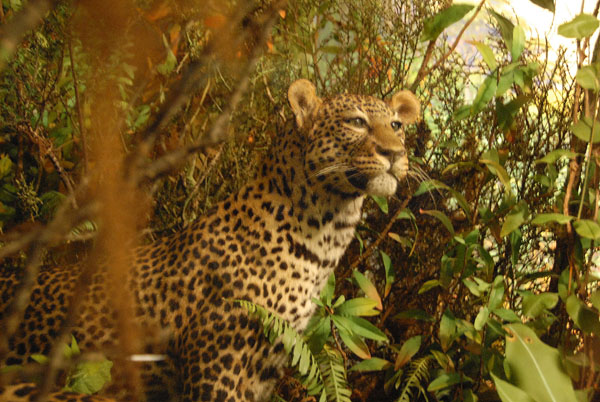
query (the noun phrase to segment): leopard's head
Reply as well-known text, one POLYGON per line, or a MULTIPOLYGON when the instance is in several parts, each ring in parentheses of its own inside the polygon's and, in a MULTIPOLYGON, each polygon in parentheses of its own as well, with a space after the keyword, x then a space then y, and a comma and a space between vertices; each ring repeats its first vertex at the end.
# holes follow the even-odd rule
POLYGON ((365 194, 381 196, 390 196, 396 192, 398 180, 404 179, 408 171, 408 160, 405 145, 404 125, 413 123, 418 119, 420 111, 420 103, 411 91, 401 91, 392 96, 389 101, 384 101, 368 96, 342 94, 323 99, 318 97, 314 86, 311 82, 303 79, 293 82, 288 91, 288 98, 296 119, 297 126, 307 140, 304 158, 304 168, 309 178, 322 186, 329 192, 350 197, 357 194, 365 194))

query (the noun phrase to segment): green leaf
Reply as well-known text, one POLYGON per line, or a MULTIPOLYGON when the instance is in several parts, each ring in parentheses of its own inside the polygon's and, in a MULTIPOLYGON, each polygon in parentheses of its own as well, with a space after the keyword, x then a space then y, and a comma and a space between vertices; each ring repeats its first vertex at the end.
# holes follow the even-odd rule
POLYGON ((30 355, 30 358, 36 362, 40 364, 47 364, 49 360, 48 357, 42 354, 39 354, 35 353, 30 355))
POLYGON ((456 335, 457 324, 456 323, 456 319, 451 312, 447 309, 444 313, 440 321, 439 335, 441 346, 443 351, 447 351, 453 342, 456 335))
POLYGON ((441 390, 463 382, 469 378, 459 373, 443 373, 435 379, 428 385, 427 390, 429 392, 433 392, 441 390))
POLYGON ((572 402, 576 402, 576 398, 571 380, 563 368, 562 359, 558 350, 541 342, 533 330, 523 324, 507 324, 505 327, 508 332, 506 339, 506 356, 505 363, 509 370, 511 383, 524 391, 536 401, 572 402))
POLYGON ((364 292, 367 297, 377 302, 376 306, 375 306, 378 310, 382 311, 382 302, 376 288, 368 278, 357 270, 353 270, 353 276, 359 287, 364 292))
POLYGON ((512 310, 500 308, 491 311, 501 319, 510 323, 517 322, 521 322, 521 320, 517 314, 512 310))
POLYGON ((349 371, 357 371, 361 372, 376 371, 380 371, 392 366, 391 362, 387 361, 387 360, 375 357, 364 360, 356 364, 349 369, 349 371))
POLYGON ((553 14, 555 11, 555 5, 554 0, 529 0, 533 3, 552 12, 553 14))
POLYGON ((422 338, 421 336, 413 336, 406 341, 402 346, 400 350, 396 359, 395 367, 400 368, 410 361, 413 356, 418 352, 421 346, 422 338))
POLYGON ((504 39, 507 49, 511 49, 512 45, 514 28, 514 24, 508 19, 502 15, 496 12, 492 9, 489 9, 489 11, 494 18, 495 18, 502 37, 504 39))
MULTIPOLYGON (((319 318, 317 324, 312 327, 309 332, 307 327, 307 330, 305 333, 308 335, 308 339, 307 343, 312 353, 315 354, 319 353, 328 340, 331 333, 331 318, 328 314, 328 316, 319 318)), ((317 317, 316 315, 313 317, 317 317)))
POLYGON ((529 209, 527 204, 523 200, 516 205, 506 217, 501 230, 500 235, 501 237, 505 237, 517 229, 527 220, 529 213, 529 209))
POLYGON ((484 153, 483 157, 479 162, 485 164, 490 172, 498 177, 504 187, 506 196, 510 198, 512 197, 512 191, 510 183, 510 177, 508 173, 504 167, 500 165, 498 161, 487 158, 486 159, 487 153, 484 153))
POLYGON ((384 297, 387 297, 390 291, 395 279, 395 272, 392 265, 390 257, 384 252, 380 250, 380 253, 384 267, 385 271, 385 282, 384 297))
POLYGON ((598 79, 598 65, 594 64, 580 67, 577 72, 576 76, 576 80, 579 85, 584 88, 590 90, 597 92, 600 88, 600 82, 598 79))
POLYGON ((383 213, 388 214, 389 210, 387 199, 384 197, 374 195, 369 196, 376 202, 380 209, 383 213))
POLYGON ((592 35, 598 27, 600 25, 600 21, 592 15, 587 14, 583 13, 584 14, 580 14, 570 21, 562 24, 558 27, 558 34, 568 38, 581 39, 592 35))
POLYGON ((365 338, 383 342, 387 342, 388 340, 386 335, 380 330, 368 321, 365 319, 355 316, 345 317, 333 315, 332 318, 336 326, 341 326, 348 331, 365 338))
POLYGON ((487 306, 483 306, 480 310, 475 319, 474 324, 474 328, 478 331, 482 330, 485 325, 487 322, 489 315, 489 310, 487 306))
POLYGON ((421 208, 420 213, 423 214, 428 215, 436 218, 442 223, 452 236, 454 236, 455 232, 452 224, 449 218, 443 213, 439 211, 435 210, 422 210, 421 208))
POLYGON ((322 289, 320 298, 323 303, 328 306, 331 306, 331 304, 333 296, 335 289, 335 274, 332 272, 328 278, 326 285, 322 289))
POLYGON ((594 221, 585 219, 581 219, 574 222, 573 226, 575 230, 579 235, 579 236, 593 240, 600 240, 600 225, 594 221))
POLYGON ((497 69, 497 62, 495 58, 494 54, 491 48, 485 44, 481 42, 475 41, 470 41, 469 43, 473 44, 478 50, 482 56, 485 62, 492 71, 497 69))
POLYGON ((513 127, 513 123, 516 116, 522 107, 524 105, 529 102, 530 98, 526 96, 521 95, 516 98, 505 104, 504 104, 498 99, 496 103, 496 111, 498 122, 499 127, 505 132, 509 131, 513 127))
POLYGON ((557 160, 562 157, 566 157, 570 159, 575 158, 578 154, 574 152, 567 150, 562 149, 558 149, 549 153, 542 158, 535 161, 536 164, 542 163, 549 164, 553 164, 557 160))
POLYGON ((157 71, 162 75, 167 75, 173 71, 177 65, 177 59, 175 55, 171 49, 170 45, 165 35, 163 35, 163 43, 165 47, 167 54, 165 61, 156 67, 157 71))
POLYGON ((511 49, 511 56, 513 61, 517 61, 521 55, 525 47, 526 40, 525 31, 520 25, 516 25, 513 30, 513 39, 511 49))
POLYGON ((523 314, 528 317, 533 318, 537 317, 543 313, 555 307, 558 301, 558 293, 553 293, 547 292, 539 294, 534 294, 528 291, 526 292, 522 292, 523 299, 522 304, 523 314))
POLYGON ((575 124, 570 127, 571 130, 576 137, 585 142, 589 142, 592 131, 592 125, 594 128, 594 133, 591 139, 593 144, 600 142, 600 122, 596 120, 595 123, 592 123, 592 119, 588 117, 584 117, 575 124))
POLYGON ((441 285, 440 281, 436 279, 431 280, 427 281, 421 286, 421 287, 418 292, 418 294, 421 294, 426 292, 432 289, 433 288, 441 285))
MULTIPOLYGON (((338 328, 338 333, 340 337, 346 346, 355 354, 359 357, 363 359, 370 359, 371 357, 370 352, 367 346, 363 340, 357 335, 339 327, 338 328)), ((333 316, 334 322, 337 317, 333 316)))
POLYGON ((436 15, 425 20, 423 32, 421 36, 421 41, 428 41, 435 40, 441 33, 445 29, 451 25, 459 21, 470 11, 475 7, 473 5, 463 4, 453 4, 436 15))
POLYGON ((566 305, 566 309, 573 321, 580 329, 589 334, 593 334, 600 335, 600 321, 597 313, 586 305, 575 295, 571 295, 567 298, 566 305))
POLYGON ((68 376, 66 389, 70 391, 87 394, 92 394, 100 391, 105 384, 111 381, 110 371, 113 364, 110 360, 93 361, 87 361, 78 364, 72 373, 68 376))
POLYGON ((537 225, 543 225, 550 222, 556 222, 560 224, 566 224, 574 219, 574 217, 558 213, 543 213, 537 215, 531 222, 532 224, 537 225))
POLYGON ((374 309, 378 303, 374 300, 370 298, 364 298, 358 297, 346 301, 340 306, 335 310, 336 314, 348 316, 373 316, 377 315, 381 312, 374 309))
POLYGON ((498 377, 492 372, 491 375, 493 379, 496 386, 496 390, 498 394, 503 402, 535 402, 526 392, 519 388, 513 385, 508 382, 503 380, 498 377))
POLYGON ((474 115, 478 113, 485 108, 490 101, 495 95, 497 88, 497 81, 495 76, 487 76, 482 84, 479 88, 476 96, 471 107, 471 114, 474 115))
POLYGON ((491 289, 489 299, 488 306, 490 310, 494 310, 501 306, 504 298, 504 277, 501 275, 497 275, 494 280, 491 289))
POLYGON ((498 82, 495 96, 500 97, 510 89, 515 82, 514 71, 504 71, 500 77, 498 82))

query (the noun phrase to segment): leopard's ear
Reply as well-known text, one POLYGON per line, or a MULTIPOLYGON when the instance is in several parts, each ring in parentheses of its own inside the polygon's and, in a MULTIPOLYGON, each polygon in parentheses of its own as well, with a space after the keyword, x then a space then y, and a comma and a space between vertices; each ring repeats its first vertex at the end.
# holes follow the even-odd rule
POLYGON ((408 124, 414 123, 419 119, 420 111, 420 103, 416 97, 411 91, 403 90, 393 95, 389 104, 392 109, 398 113, 402 122, 408 124))
POLYGON ((298 127, 301 128, 305 126, 310 121, 312 114, 321 103, 321 99, 316 94, 315 86, 309 81, 305 79, 299 79, 290 85, 288 92, 288 99, 293 112, 295 116, 298 127))

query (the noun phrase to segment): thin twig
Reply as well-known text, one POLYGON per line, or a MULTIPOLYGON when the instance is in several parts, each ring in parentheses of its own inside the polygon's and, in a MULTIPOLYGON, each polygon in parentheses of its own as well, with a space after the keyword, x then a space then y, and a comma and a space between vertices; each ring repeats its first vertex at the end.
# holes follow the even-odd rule
POLYGON ((387 236, 387 235, 400 215, 408 205, 408 204, 412 198, 410 197, 404 200, 393 217, 379 234, 378 238, 366 248, 364 252, 357 258, 352 263, 349 268, 342 272, 339 279, 345 278, 378 248, 380 244, 387 236))
POLYGON ((426 51, 425 57, 414 82, 410 87, 411 91, 415 91, 423 78, 429 75, 434 70, 440 66, 454 51, 458 45, 463 35, 466 30, 476 18, 486 1, 487 0, 482 0, 479 4, 471 18, 465 23, 455 40, 447 52, 430 68, 426 69, 432 48, 435 43, 435 39, 431 40, 426 51))

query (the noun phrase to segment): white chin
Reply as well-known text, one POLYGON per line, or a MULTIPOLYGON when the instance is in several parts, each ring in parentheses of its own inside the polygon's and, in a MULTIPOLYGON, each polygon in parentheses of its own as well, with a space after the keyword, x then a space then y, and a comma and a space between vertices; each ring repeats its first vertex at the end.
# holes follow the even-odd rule
POLYGON ((366 187, 366 193, 370 195, 385 197, 395 194, 397 187, 397 180, 391 175, 387 173, 384 173, 371 179, 368 183, 366 187))

